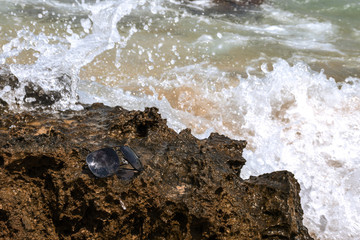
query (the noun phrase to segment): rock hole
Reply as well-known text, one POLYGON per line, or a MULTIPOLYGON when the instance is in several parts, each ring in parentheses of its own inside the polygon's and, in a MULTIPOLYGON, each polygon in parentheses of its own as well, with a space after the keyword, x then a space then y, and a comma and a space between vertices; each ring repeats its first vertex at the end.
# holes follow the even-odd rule
POLYGON ((175 206, 176 204, 174 202, 170 201, 166 201, 165 204, 168 206, 172 205, 170 206, 175 206))
POLYGON ((104 200, 105 200, 106 203, 114 204, 118 202, 120 201, 114 199, 112 196, 108 195, 107 195, 104 200))
POLYGON ((147 187, 147 183, 143 180, 141 180, 141 185, 144 189, 145 188, 147 187))
POLYGON ((9 212, 4 210, 0 209, 0 221, 7 222, 9 218, 9 212))
POLYGON ((132 235, 139 235, 143 233, 143 225, 145 220, 143 216, 138 212, 134 212, 129 218, 126 222, 130 224, 128 225, 132 227, 131 232, 132 235))
POLYGON ((199 181, 196 177, 192 176, 189 177, 190 183, 192 186, 196 186, 198 189, 200 186, 200 185, 199 181))
POLYGON ((81 199, 84 195, 82 191, 79 191, 79 189, 74 189, 69 193, 71 193, 71 197, 76 200, 81 199))
POLYGON ((221 187, 220 187, 216 189, 215 194, 218 195, 219 195, 223 192, 223 188, 221 187))
POLYGON ((235 160, 230 160, 226 162, 228 163, 227 164, 231 167, 233 167, 237 168, 241 166, 242 164, 242 162, 235 160))
POLYGON ((278 210, 265 210, 264 213, 265 214, 272 217, 280 217, 282 216, 282 212, 278 210))
POLYGON ((109 219, 110 215, 110 214, 104 211, 98 210, 93 201, 91 201, 88 206, 87 206, 81 222, 81 225, 77 228, 80 229, 83 227, 87 228, 90 232, 100 232, 103 230, 104 226, 105 219, 109 219))
POLYGON ((227 175, 226 178, 227 181, 232 181, 233 180, 233 176, 229 175, 227 175))
POLYGON ((0 167, 4 167, 4 159, 1 155, 0 158, 0 167))
POLYGON ((116 213, 112 213, 110 217, 111 220, 117 219, 119 216, 120 215, 116 213))
POLYGON ((180 228, 182 232, 185 232, 186 231, 186 227, 188 220, 186 219, 188 219, 186 215, 185 214, 180 212, 176 212, 173 218, 173 220, 178 222, 180 224, 180 228))
POLYGON ((137 135, 140 137, 146 137, 148 134, 148 130, 149 126, 146 124, 140 124, 136 126, 137 135))
POLYGON ((0 106, 7 107, 8 105, 8 103, 2 99, 0 97, 0 106))
POLYGON ((57 192, 57 190, 55 186, 52 178, 51 175, 47 175, 45 178, 45 184, 44 186, 45 190, 51 191, 53 192, 57 192))
POLYGON ((200 219, 194 216, 193 215, 192 221, 190 225, 190 233, 193 239, 203 239, 204 233, 208 232, 209 225, 210 225, 207 219, 202 218, 200 219))
POLYGON ((74 231, 74 227, 76 223, 75 221, 74 221, 70 218, 66 216, 61 219, 56 219, 54 222, 53 220, 54 224, 56 233, 60 236, 67 236, 71 235, 74 231))
POLYGON ((210 240, 217 240, 218 239, 216 235, 213 235, 208 238, 210 240))
POLYGON ((225 220, 223 221, 227 221, 230 217, 229 214, 224 214, 223 219, 225 220))

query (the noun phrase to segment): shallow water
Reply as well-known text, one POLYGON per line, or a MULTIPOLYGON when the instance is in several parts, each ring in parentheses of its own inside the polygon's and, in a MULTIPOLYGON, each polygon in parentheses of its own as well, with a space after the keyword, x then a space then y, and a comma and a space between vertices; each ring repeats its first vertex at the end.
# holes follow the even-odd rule
POLYGON ((0 64, 9 64, 12 72, 18 76, 21 87, 13 91, 8 87, 0 90, 0 97, 9 103, 13 111, 28 110, 32 99, 23 100, 25 93, 24 87, 31 81, 46 91, 59 91, 62 95, 62 99, 52 106, 52 110, 79 109, 78 101, 83 103, 102 102, 112 106, 119 105, 129 109, 143 109, 148 106, 157 106, 163 117, 168 118, 168 125, 177 131, 188 127, 196 137, 203 138, 215 131, 236 139, 245 139, 249 142, 244 155, 248 162, 240 174, 243 178, 276 170, 285 169, 293 172, 301 185, 301 195, 304 212, 304 223, 313 235, 321 239, 360 239, 360 171, 359 167, 360 111, 360 3, 356 0, 304 0, 268 1, 260 7, 237 8, 217 5, 205 0, 187 2, 158 0, 154 1, 139 0, 99 1, 53 0, 49 1, 33 0, 2 0, 0 7, 0 64))

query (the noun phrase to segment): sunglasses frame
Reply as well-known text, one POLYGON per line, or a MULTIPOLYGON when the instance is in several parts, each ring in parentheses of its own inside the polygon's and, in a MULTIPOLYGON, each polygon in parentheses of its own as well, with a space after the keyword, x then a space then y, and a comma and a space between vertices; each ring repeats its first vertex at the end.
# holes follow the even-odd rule
POLYGON ((102 148, 92 152, 86 156, 86 161, 88 166, 91 172, 96 176, 101 178, 108 177, 112 175, 120 172, 126 170, 140 172, 145 170, 139 158, 133 150, 129 146, 123 145, 119 146, 109 147, 102 148), (121 151, 123 159, 129 164, 133 167, 133 169, 125 168, 120 167, 128 164, 120 164, 120 160, 119 156, 116 151, 117 148, 121 151), (96 165, 101 161, 107 165, 106 167, 97 167, 96 165))

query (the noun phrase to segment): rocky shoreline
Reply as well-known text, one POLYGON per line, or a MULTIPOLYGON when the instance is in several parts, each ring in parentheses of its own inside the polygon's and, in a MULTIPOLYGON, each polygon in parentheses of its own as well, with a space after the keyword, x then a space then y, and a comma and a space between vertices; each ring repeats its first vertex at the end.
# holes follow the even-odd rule
POLYGON ((302 224, 302 212, 299 195, 300 187, 292 173, 285 171, 272 173, 244 180, 238 176, 245 161, 241 153, 246 145, 246 141, 236 141, 215 133, 207 139, 199 140, 192 136, 190 130, 184 130, 178 134, 168 127, 155 108, 149 108, 144 111, 128 111, 118 107, 112 108, 99 104, 94 104, 81 111, 68 111, 55 113, 37 112, 11 113, 4 111, 1 116, 0 131, 0 239, 311 239, 306 228, 302 224), (107 178, 97 178, 88 169, 85 159, 89 153, 103 147, 121 145, 129 145, 140 157, 145 170, 134 175, 129 181, 115 175, 107 178))

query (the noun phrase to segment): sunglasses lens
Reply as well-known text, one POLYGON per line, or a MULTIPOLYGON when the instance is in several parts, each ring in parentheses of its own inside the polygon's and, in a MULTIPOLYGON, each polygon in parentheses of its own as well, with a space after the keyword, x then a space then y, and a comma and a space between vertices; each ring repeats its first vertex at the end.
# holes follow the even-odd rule
POLYGON ((132 167, 139 171, 143 171, 144 169, 142 164, 139 158, 130 147, 126 146, 121 146, 120 149, 124 157, 129 163, 132 167))
POLYGON ((117 172, 118 168, 119 170, 120 163, 119 159, 116 153, 113 149, 109 148, 105 148, 98 150, 91 153, 87 156, 86 161, 88 165, 89 168, 94 175, 101 178, 110 176, 117 172))

